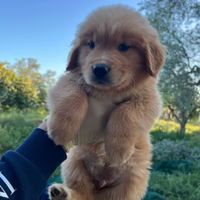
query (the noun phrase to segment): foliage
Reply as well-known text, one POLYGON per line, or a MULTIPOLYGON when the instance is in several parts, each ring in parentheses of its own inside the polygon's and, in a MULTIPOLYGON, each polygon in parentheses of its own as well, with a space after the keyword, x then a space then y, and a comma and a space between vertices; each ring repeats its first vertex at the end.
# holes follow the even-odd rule
MULTIPOLYGON (((157 120, 151 131, 154 131, 159 130, 166 133, 170 134, 171 133, 177 133, 179 130, 179 124, 173 121, 157 120)), ((186 126, 186 134, 192 134, 200 132, 200 128, 199 123, 188 123, 186 126)))
POLYGON ((1 107, 4 111, 10 108, 17 108, 21 110, 27 108, 32 107, 34 106, 36 101, 37 101, 37 92, 34 87, 31 83, 30 80, 24 77, 17 77, 13 70, 9 69, 6 69, 5 67, 7 63, 0 63, 0 72, 1 76, 0 83, 0 103, 1 107))
POLYGON ((13 89, 12 82, 16 79, 16 75, 13 70, 4 69, 7 64, 7 62, 3 63, 0 62, 0 103, 5 102, 6 102, 6 101, 9 95, 11 99, 13 95, 13 89))
POLYGON ((45 104, 47 90, 51 85, 55 83, 55 79, 54 77, 56 73, 49 70, 43 75, 38 72, 39 68, 39 64, 37 64, 37 59, 28 58, 30 59, 25 59, 19 60, 13 65, 11 65, 6 62, 2 63, 0 61, 0 107, 3 111, 7 110, 11 108, 16 108, 20 110, 26 110, 26 113, 28 108, 35 108, 45 104))
POLYGON ((161 141, 154 145, 153 150, 153 162, 157 162, 165 160, 187 160, 196 161, 200 159, 200 146, 191 148, 187 147, 187 146, 184 141, 182 141, 178 143, 176 143, 167 139, 165 139, 161 141))
POLYGON ((199 68, 200 61, 199 57, 200 41, 199 32, 200 34, 200 3, 196 0, 157 0, 147 1, 140 3, 141 8, 149 19, 151 24, 156 28, 161 36, 161 40, 164 45, 166 45, 169 52, 167 55, 165 65, 161 73, 159 86, 163 96, 165 106, 169 108, 173 115, 180 124, 180 137, 183 137, 185 133, 185 124, 195 115, 197 110, 200 106, 200 88, 199 90, 200 82, 200 66, 199 68))
POLYGON ((53 174, 51 176, 49 180, 48 179, 48 183, 63 183, 63 182, 62 178, 60 174, 61 174, 61 166, 60 166, 58 167, 57 167, 53 174))
MULTIPOLYGON (((25 140, 35 127, 38 127, 40 120, 44 118, 47 114, 46 110, 41 106, 37 111, 30 109, 25 116, 23 113, 13 109, 0 115, 0 136, 1 140, 0 145, 0 158, 2 154, 8 150, 14 150, 25 140)), ((162 195, 167 199, 174 200, 181 199, 195 200, 199 199, 199 180, 200 166, 197 166, 195 170, 191 173, 187 174, 166 175, 158 172, 153 172, 150 178, 149 185, 158 193, 162 195)), ((188 133, 186 138, 185 145, 187 149, 192 149, 191 156, 200 155, 200 153, 198 148, 200 143, 200 138, 199 129, 198 125, 188 124, 188 133), (196 134, 192 134, 190 129, 196 132, 196 134)), ((178 143, 178 138, 176 133, 178 124, 173 122, 168 122, 160 120, 155 125, 152 130, 153 132, 153 136, 156 136, 156 142, 159 142, 159 138, 155 135, 160 129, 159 135, 163 135, 166 136, 171 135, 175 135, 175 138, 169 138, 175 140, 174 145, 178 143), (163 131, 167 131, 167 133, 161 132, 163 131)), ((60 166, 54 173, 51 177, 50 182, 60 173, 60 166)), ((170 146, 167 148, 171 148, 170 146)))
POLYGON ((55 71, 47 70, 48 71, 44 74, 40 74, 38 70, 39 70, 40 66, 37 62, 37 60, 32 58, 28 58, 28 59, 23 58, 20 60, 16 59, 17 62, 13 65, 8 66, 8 68, 13 70, 15 72, 18 77, 25 77, 30 80, 32 84, 37 89, 35 90, 40 90, 41 87, 43 87, 46 89, 53 85, 55 82, 55 78, 56 72, 55 71))
POLYGON ((196 200, 200 199, 200 187, 199 182, 200 166, 199 162, 200 158, 200 128, 199 124, 195 123, 188 123, 186 126, 186 134, 184 140, 180 140, 177 134, 178 130, 178 124, 174 122, 170 121, 159 120, 152 129, 151 133, 154 144, 153 155, 153 162, 174 159, 181 160, 185 159, 193 161, 193 170, 190 172, 177 172, 174 174, 165 174, 162 172, 152 172, 150 177, 149 184, 153 189, 155 193, 156 192, 163 196, 167 199, 172 200, 180 200, 184 199, 191 200, 196 200))
MULTIPOLYGON (((179 124, 175 122, 171 121, 157 120, 155 124, 151 130, 152 142, 154 144, 164 139, 168 139, 172 141, 176 141, 179 140, 178 134, 179 130, 179 124)), ((189 146, 196 146, 200 144, 200 124, 198 123, 187 123, 186 126, 186 133, 184 137, 185 140, 188 145, 192 140, 192 144, 189 146)))
MULTIPOLYGON (((1 137, 0 144, 0 159, 4 153, 9 150, 15 150, 30 134, 41 122, 42 119, 47 116, 47 113, 45 109, 41 107, 37 110, 29 110, 27 114, 25 116, 23 113, 13 109, 0 115, 0 139, 1 137)), ((59 166, 52 176, 53 177, 54 177, 60 173, 60 168, 59 166)))
POLYGON ((199 179, 200 167, 197 163, 196 165, 197 165, 193 171, 189 173, 182 173, 178 172, 174 174, 165 174, 161 172, 154 172, 152 173, 149 181, 149 185, 154 189, 154 191, 164 196, 166 199, 171 200, 181 200, 185 199, 190 200, 199 200, 200 198, 200 188, 199 179))
POLYGON ((30 120, 30 118, 21 114, 14 112, 13 112, 9 114, 5 114, 5 113, 0 116, 0 136, 1 140, 0 145, 0 157, 1 157, 3 153, 9 150, 13 150, 17 148, 28 136, 33 130, 34 128, 38 126, 38 122, 33 122, 35 121, 30 120))

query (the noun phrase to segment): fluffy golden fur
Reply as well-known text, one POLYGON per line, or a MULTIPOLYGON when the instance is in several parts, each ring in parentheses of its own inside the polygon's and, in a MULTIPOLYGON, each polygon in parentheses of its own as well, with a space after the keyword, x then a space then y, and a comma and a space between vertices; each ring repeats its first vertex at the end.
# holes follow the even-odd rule
POLYGON ((62 165, 62 173, 64 184, 54 184, 49 188, 50 200, 140 200, 145 194, 147 188, 151 156, 151 148, 149 131, 160 112, 162 105, 157 89, 157 76, 164 63, 165 57, 165 47, 160 44, 157 32, 149 23, 146 19, 129 7, 120 5, 99 8, 91 13, 85 21, 79 26, 69 58, 67 69, 69 72, 62 76, 57 83, 50 91, 48 97, 48 103, 51 113, 48 129, 50 137, 59 145, 64 145, 74 138, 79 131, 87 112, 89 105, 87 100, 91 97, 99 101, 111 103, 117 106, 111 112, 106 123, 105 135, 102 141, 91 142, 85 145, 73 147, 70 151, 68 158, 62 165), (96 64, 103 64, 109 67, 109 71, 104 80, 97 80, 94 76, 93 69, 96 64))

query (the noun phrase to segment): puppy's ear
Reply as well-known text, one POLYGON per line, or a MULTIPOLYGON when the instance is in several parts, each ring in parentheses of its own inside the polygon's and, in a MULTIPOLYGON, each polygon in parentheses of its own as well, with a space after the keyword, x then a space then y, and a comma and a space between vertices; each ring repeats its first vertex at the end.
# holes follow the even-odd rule
POLYGON ((149 73, 152 77, 156 77, 163 66, 165 61, 165 57, 166 47, 161 44, 158 42, 156 43, 148 43, 146 46, 145 50, 146 62, 146 66, 149 73))
POLYGON ((79 48, 79 42, 77 41, 75 41, 72 43, 73 47, 69 54, 68 60, 68 64, 66 70, 67 71, 71 71, 75 69, 77 66, 78 68, 78 64, 79 48))

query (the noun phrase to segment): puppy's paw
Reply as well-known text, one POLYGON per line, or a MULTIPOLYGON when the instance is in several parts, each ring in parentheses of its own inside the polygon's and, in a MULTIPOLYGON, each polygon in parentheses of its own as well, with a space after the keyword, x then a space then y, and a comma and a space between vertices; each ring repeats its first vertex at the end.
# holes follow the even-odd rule
POLYGON ((127 162, 134 152, 134 148, 129 150, 129 151, 122 149, 121 150, 116 148, 109 148, 108 150, 107 148, 106 155, 106 162, 109 163, 109 166, 112 167, 120 166, 126 163, 127 162))
POLYGON ((74 124, 71 123, 70 125, 69 120, 65 120, 65 121, 58 116, 57 117, 57 113, 53 115, 55 116, 51 116, 51 117, 48 121, 48 133, 49 137, 53 140, 56 145, 65 145, 71 140, 75 137, 77 129, 75 127, 74 129, 74 124))
POLYGON ((70 138, 68 136, 67 131, 66 131, 59 130, 49 129, 48 133, 49 137, 53 140, 56 145, 66 145, 70 140, 70 138))
POLYGON ((64 185, 60 184, 52 184, 54 185, 50 186, 48 191, 49 197, 50 200, 70 200, 71 198, 71 193, 69 189, 69 188, 64 185))

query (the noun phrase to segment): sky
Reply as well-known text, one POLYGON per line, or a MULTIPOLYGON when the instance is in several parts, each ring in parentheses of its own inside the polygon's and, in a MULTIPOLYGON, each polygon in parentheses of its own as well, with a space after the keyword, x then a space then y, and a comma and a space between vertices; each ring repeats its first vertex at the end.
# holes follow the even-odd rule
POLYGON ((15 63, 17 58, 19 60, 23 58, 32 58, 37 59, 38 63, 40 66, 39 72, 43 74, 48 70, 56 71, 58 76, 62 74, 65 70, 67 63, 68 54, 71 48, 71 43, 74 39, 77 25, 82 22, 91 11, 99 7, 107 5, 117 4, 121 3, 122 4, 128 5, 137 9, 137 4, 142 0, 102 0, 98 1, 92 0, 0 0, 0 61, 3 62, 7 61, 11 64, 15 63))

